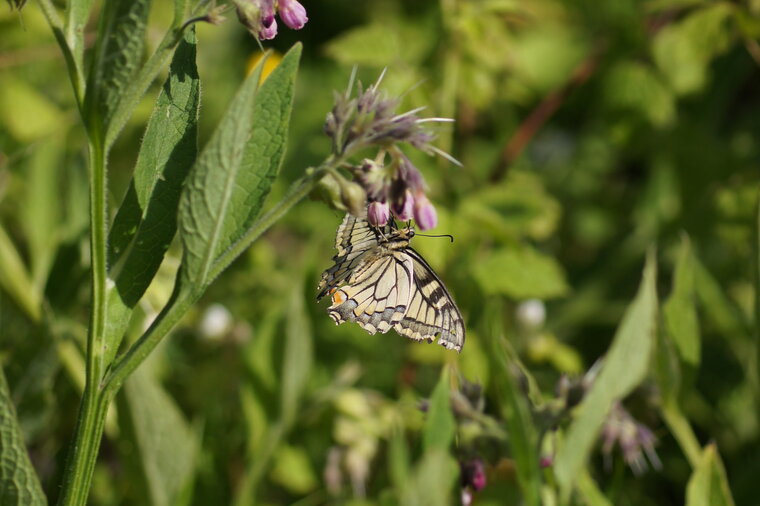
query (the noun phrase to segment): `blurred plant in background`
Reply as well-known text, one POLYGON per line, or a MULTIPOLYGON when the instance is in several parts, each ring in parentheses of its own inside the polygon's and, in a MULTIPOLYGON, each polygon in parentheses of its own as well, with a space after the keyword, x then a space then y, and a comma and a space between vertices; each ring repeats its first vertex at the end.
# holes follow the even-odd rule
MULTIPOLYGON (((255 92, 278 95, 298 67, 291 124, 278 122, 257 109, 252 144, 266 143, 267 132, 289 130, 288 150, 247 151, 240 166, 261 168, 284 156, 265 209, 243 202, 239 227, 247 228, 274 209, 278 221, 232 264, 219 264, 201 284, 208 288, 123 387, 103 423, 104 438, 92 478, 91 504, 263 504, 344 502, 348 504, 566 504, 752 504, 760 436, 758 253, 760 10, 754 2, 653 2, 398 0, 305 2, 309 22, 298 31, 281 30, 269 45, 284 59, 255 92), (435 202, 436 229, 456 236, 455 243, 417 237, 414 244, 454 294, 467 323, 468 343, 462 355, 333 323, 311 299, 320 272, 330 258, 341 214, 318 201, 303 201, 283 216, 277 204, 308 194, 343 206, 340 184, 355 183, 369 196, 375 221, 414 214, 416 174, 425 174, 425 195, 435 202), (422 143, 462 161, 462 168, 417 150, 352 153, 353 160, 319 173, 337 138, 323 135, 324 119, 355 65, 359 82, 374 82, 385 68, 382 100, 398 96, 397 110, 455 119, 422 143), (403 190, 394 192, 394 175, 414 166, 403 190), (304 43, 301 63, 288 50, 297 39, 304 43)), ((176 17, 172 5, 159 2, 38 2, 0 10, 0 344, 5 380, 0 385, 3 420, 18 419, 17 431, 3 431, 3 448, 14 448, 32 462, 0 469, 1 504, 28 504, 21 492, 58 498, 85 377, 91 270, 102 262, 89 251, 91 152, 83 148, 101 131, 109 178, 102 181, 113 248, 108 260, 128 311, 117 322, 125 343, 110 342, 110 359, 141 337, 171 299, 180 266, 188 267, 187 240, 155 240, 174 215, 146 213, 146 248, 127 246, 137 230, 118 207, 134 197, 144 211, 150 183, 180 201, 176 173, 145 175, 172 155, 150 143, 177 129, 157 121, 175 111, 192 112, 197 95, 181 87, 203 82, 202 113, 185 137, 213 147, 234 95, 259 49, 260 24, 252 35, 235 23, 197 24, 197 74, 192 73, 187 39, 168 78, 165 72, 181 38, 166 28, 214 13, 213 21, 236 7, 222 3, 176 17), (94 92, 86 76, 121 79, 98 60, 100 21, 119 15, 146 20, 130 32, 131 78, 119 93, 94 92), (115 273, 132 272, 129 262, 156 275, 120 279, 115 273), (61 74, 74 61, 73 93, 61 74), (72 48, 66 62, 59 57, 61 38, 72 48)), ((189 179, 184 188, 213 187, 224 165, 207 158, 209 179, 189 179)), ((263 2, 289 27, 301 13, 286 2, 263 2)), ((174 161, 186 172, 205 155, 174 161)))

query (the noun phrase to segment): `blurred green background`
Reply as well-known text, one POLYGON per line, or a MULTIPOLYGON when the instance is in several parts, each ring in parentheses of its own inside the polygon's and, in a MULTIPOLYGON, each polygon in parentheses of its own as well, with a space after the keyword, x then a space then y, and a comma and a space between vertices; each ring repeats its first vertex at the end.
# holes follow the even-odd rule
MULTIPOLYGON (((755 504, 760 445, 755 298, 757 205, 760 182, 760 1, 719 2, 692 0, 613 1, 326 0, 306 2, 310 22, 299 33, 283 28, 270 46, 283 54, 296 40, 305 44, 286 160, 269 202, 275 202, 290 182, 330 153, 321 127, 336 90, 344 90, 353 64, 366 84, 387 67, 383 88, 402 97, 404 109, 427 105, 424 115, 457 118, 454 126, 437 129, 437 145, 463 162, 463 168, 408 151, 425 176, 441 222, 434 233, 454 234, 456 241, 416 237, 414 245, 448 285, 466 320, 468 339, 461 356, 436 346, 410 342, 394 333, 370 336, 355 325, 336 326, 314 299, 320 272, 332 263, 334 233, 343 215, 318 201, 303 201, 213 284, 207 295, 126 386, 109 421, 94 482, 91 504, 260 504, 386 503, 395 483, 394 451, 420 456, 421 400, 430 396, 446 363, 458 378, 483 385, 486 415, 501 416, 488 341, 503 334, 548 400, 561 376, 580 377, 606 350, 640 280, 647 248, 657 246, 659 299, 668 300, 678 253, 689 257, 694 282, 684 299, 695 309, 690 350, 680 354, 680 406, 701 444, 716 441, 737 504, 755 504)), ((38 7, 32 2, 19 14, 0 7, 0 353, 33 462, 51 499, 55 499, 83 383, 82 347, 89 315, 86 146, 59 51, 38 7)), ((635 476, 617 450, 607 459, 595 453, 591 473, 612 504, 683 504, 691 467, 661 416, 662 397, 654 372, 625 404, 637 419, 654 430, 663 467, 635 476)), ((205 141, 260 49, 231 13, 223 26, 198 26, 198 65, 202 83, 201 146, 205 141)), ((156 83, 114 147, 109 168, 113 211, 122 200, 157 89, 156 83)), ((520 496, 509 448, 481 455, 487 463, 488 486, 476 496, 476 504, 503 504, 520 496)), ((175 244, 141 306, 132 334, 138 335, 169 296, 180 250, 175 244)), ((170 17, 170 6, 156 3, 148 43, 155 47, 170 17)), ((661 317, 655 365, 673 346, 661 317)))

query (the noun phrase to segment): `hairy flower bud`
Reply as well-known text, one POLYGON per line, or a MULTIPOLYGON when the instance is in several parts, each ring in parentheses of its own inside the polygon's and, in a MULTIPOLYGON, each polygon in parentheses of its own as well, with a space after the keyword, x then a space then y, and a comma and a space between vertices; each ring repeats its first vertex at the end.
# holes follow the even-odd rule
POLYGON ((297 30, 302 28, 308 22, 308 18, 306 14, 306 9, 297 0, 279 0, 279 15, 282 20, 289 28, 297 30))
POLYGON ((341 189, 341 201, 352 215, 357 216, 362 216, 366 207, 366 192, 359 184, 349 181, 348 181, 341 177, 338 181, 341 189))
POLYGON ((390 211, 387 203, 379 202, 371 202, 368 207, 367 217, 370 224, 374 226, 385 226, 388 222, 390 218, 390 211))
POLYGON ((437 224, 437 214, 434 207, 423 193, 420 193, 415 196, 414 200, 413 213, 415 221, 420 229, 424 231, 434 228, 437 224))
POLYGON ((396 218, 402 221, 408 221, 412 219, 413 215, 414 198, 409 190, 406 190, 401 199, 397 199, 393 201, 393 213, 396 218))

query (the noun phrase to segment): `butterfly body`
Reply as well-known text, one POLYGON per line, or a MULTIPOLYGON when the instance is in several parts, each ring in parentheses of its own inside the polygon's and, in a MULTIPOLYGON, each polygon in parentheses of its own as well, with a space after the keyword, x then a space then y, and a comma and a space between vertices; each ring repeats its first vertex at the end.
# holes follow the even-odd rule
POLYGON ((411 227, 398 229, 394 226, 372 227, 366 220, 347 214, 338 230, 336 241, 337 253, 334 258, 335 264, 323 273, 319 286, 318 300, 329 293, 332 303, 327 312, 338 325, 346 321, 354 321, 370 334, 385 333, 392 328, 400 334, 415 340, 433 341, 440 334, 439 344, 460 351, 464 342, 465 332, 461 314, 442 282, 420 255, 410 247, 410 240, 415 234, 411 227))

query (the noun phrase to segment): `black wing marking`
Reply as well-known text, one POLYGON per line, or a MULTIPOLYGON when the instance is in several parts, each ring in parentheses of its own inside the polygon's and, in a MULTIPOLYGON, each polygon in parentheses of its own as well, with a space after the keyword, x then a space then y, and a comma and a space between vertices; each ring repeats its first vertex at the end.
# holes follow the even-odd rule
POLYGON ((412 294, 407 311, 402 320, 394 325, 394 329, 401 334, 412 339, 433 341, 437 334, 441 334, 438 343, 447 348, 461 351, 465 340, 465 330, 464 323, 461 313, 444 284, 422 257, 413 248, 407 248, 403 251, 413 260, 413 281, 412 294))

